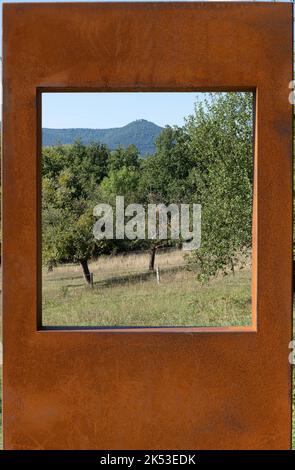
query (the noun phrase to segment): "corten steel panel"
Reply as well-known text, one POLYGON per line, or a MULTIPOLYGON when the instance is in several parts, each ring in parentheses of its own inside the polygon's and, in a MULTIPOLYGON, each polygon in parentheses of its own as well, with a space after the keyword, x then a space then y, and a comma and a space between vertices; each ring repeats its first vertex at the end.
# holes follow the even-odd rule
POLYGON ((288 361, 288 344, 291 338, 291 264, 292 110, 288 100, 288 84, 292 77, 292 8, 291 4, 229 3, 62 4, 4 4, 4 106, 3 113, 4 259, 3 264, 4 354, 4 440, 6 449, 183 449, 287 449, 290 445, 291 421, 291 373, 288 361), (38 92, 43 89, 102 91, 209 90, 244 89, 256 91, 255 183, 253 245, 253 328, 151 330, 42 330, 40 319, 40 274, 38 247, 40 192, 38 162, 40 154, 38 92))

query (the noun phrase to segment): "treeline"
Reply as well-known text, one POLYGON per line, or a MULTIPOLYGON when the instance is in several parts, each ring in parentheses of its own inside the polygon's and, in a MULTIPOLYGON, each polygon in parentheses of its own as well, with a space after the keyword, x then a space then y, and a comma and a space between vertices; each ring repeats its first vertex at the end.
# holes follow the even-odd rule
POLYGON ((190 253, 188 260, 190 266, 197 271, 200 279, 207 279, 219 272, 235 268, 241 253, 251 248, 253 158, 252 95, 248 93, 216 93, 209 96, 206 101, 196 102, 194 113, 188 116, 183 127, 166 127, 156 140, 156 152, 143 159, 135 146, 121 147, 111 151, 106 145, 95 143, 84 145, 78 141, 71 145, 61 145, 43 149, 42 177, 43 263, 50 268, 59 263, 81 263, 86 281, 90 281, 88 261, 101 255, 138 250, 150 250, 150 269, 153 269, 156 251, 159 246, 181 244, 174 240, 96 240, 93 235, 93 207, 103 201, 114 206, 116 195, 124 196, 126 205, 133 202, 143 204, 197 203, 202 205, 202 239, 200 249, 190 253))

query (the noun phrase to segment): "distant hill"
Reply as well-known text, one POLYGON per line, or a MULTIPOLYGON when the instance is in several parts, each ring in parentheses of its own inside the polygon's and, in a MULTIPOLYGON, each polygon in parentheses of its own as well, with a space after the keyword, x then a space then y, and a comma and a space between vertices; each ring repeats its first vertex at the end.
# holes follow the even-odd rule
POLYGON ((75 140, 80 139, 84 144, 88 144, 92 142, 100 142, 106 144, 110 149, 114 149, 119 146, 127 147, 128 145, 133 144, 137 147, 141 155, 143 156, 147 154, 154 153, 155 147, 154 143, 163 128, 149 121, 142 119, 131 122, 123 127, 117 128, 101 129, 79 128, 58 129, 44 128, 42 130, 42 136, 43 146, 52 146, 58 144, 72 144, 75 140))

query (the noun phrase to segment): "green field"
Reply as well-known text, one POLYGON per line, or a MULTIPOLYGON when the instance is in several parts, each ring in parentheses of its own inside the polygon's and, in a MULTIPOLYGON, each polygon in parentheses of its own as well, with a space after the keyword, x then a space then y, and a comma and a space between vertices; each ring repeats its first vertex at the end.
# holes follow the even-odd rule
POLYGON ((94 275, 94 288, 86 288, 78 268, 74 266, 60 267, 49 274, 43 273, 43 324, 50 326, 64 325, 69 326, 204 326, 249 325, 251 321, 251 283, 249 270, 240 270, 237 274, 218 278, 205 285, 198 283, 196 274, 186 270, 182 252, 167 253, 157 256, 157 264, 160 269, 160 282, 157 283, 156 275, 143 268, 147 266, 147 255, 119 256, 92 264, 90 268, 94 275))

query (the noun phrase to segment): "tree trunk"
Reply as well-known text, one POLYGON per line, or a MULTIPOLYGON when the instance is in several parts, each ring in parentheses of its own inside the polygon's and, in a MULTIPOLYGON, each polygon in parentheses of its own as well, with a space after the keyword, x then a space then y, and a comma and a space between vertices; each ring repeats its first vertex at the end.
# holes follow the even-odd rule
POLYGON ((156 248, 157 247, 153 246, 150 251, 150 257, 149 266, 149 270, 154 270, 155 258, 156 252, 156 248))
POLYGON ((83 260, 80 261, 80 262, 83 272, 84 278, 88 286, 91 286, 91 275, 89 270, 88 263, 87 259, 83 260))

